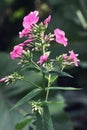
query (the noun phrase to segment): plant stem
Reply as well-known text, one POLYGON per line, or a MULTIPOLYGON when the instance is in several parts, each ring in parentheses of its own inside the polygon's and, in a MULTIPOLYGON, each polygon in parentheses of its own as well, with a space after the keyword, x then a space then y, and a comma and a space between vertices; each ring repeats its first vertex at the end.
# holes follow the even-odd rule
MULTIPOLYGON (((51 75, 49 73, 48 80, 48 88, 50 87, 50 83, 51 75)), ((49 100, 48 99, 49 93, 49 88, 48 90, 47 88, 46 97, 45 101, 49 100)))
POLYGON ((46 46, 42 45, 42 53, 44 56, 45 52, 45 47, 46 46))
POLYGON ((45 76, 43 72, 42 73, 43 78, 42 85, 44 89, 45 81, 45 76))

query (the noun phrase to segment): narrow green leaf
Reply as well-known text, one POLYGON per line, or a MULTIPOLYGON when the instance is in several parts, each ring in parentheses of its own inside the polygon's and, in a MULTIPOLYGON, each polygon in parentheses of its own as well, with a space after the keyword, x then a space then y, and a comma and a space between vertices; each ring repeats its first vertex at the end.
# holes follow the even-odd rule
POLYGON ((42 90, 41 88, 37 88, 33 90, 26 95, 14 105, 11 109, 12 110, 27 102, 34 97, 39 94, 42 90))
POLYGON ((59 76, 65 76, 73 78, 74 77, 69 74, 65 72, 57 71, 49 71, 49 73, 53 74, 51 73, 56 74, 59 76))
POLYGON ((55 87, 45 88, 47 91, 47 89, 52 90, 81 90, 81 88, 68 87, 56 87, 58 86, 55 87))
POLYGON ((65 72, 57 72, 59 76, 67 76, 72 78, 74 77, 69 74, 65 72))
POLYGON ((44 103, 43 110, 43 114, 41 116, 38 112, 37 115, 37 130, 54 130, 52 121, 51 116, 49 112, 48 106, 45 104, 44 103))
POLYGON ((47 105, 54 104, 52 105, 59 104, 64 104, 64 102, 62 101, 47 101, 45 102, 47 105))
POLYGON ((40 72, 40 69, 39 69, 35 67, 27 67, 26 70, 38 72, 40 72))
POLYGON ((16 124, 15 129, 16 130, 23 130, 23 128, 27 125, 32 122, 32 118, 28 119, 27 119, 16 124))
POLYGON ((80 61, 79 65, 83 68, 87 68, 87 62, 85 61, 80 61))

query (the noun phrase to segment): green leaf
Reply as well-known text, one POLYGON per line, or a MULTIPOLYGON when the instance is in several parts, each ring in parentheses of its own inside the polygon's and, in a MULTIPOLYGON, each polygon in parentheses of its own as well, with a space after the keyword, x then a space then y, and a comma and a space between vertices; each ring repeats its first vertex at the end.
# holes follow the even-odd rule
POLYGON ((37 130, 54 130, 52 121, 51 116, 49 112, 48 106, 45 104, 43 107, 43 114, 41 116, 38 112, 37 115, 37 130))
POLYGON ((53 74, 57 74, 59 76, 67 76, 73 78, 71 77, 74 77, 69 74, 65 72, 59 71, 49 71, 49 73, 53 74))
POLYGON ((65 72, 57 72, 59 76, 67 76, 72 78, 74 77, 69 74, 65 72))
POLYGON ((52 116, 54 115, 58 115, 56 114, 61 113, 59 112, 65 108, 65 106, 66 106, 64 97, 60 94, 56 95, 55 95, 54 99, 52 101, 46 102, 48 104, 49 108, 49 110, 52 116))
POLYGON ((20 100, 11 108, 11 110, 16 109, 14 108, 18 107, 23 104, 27 102, 34 97, 39 94, 42 90, 41 88, 37 88, 35 89, 30 92, 20 100))
POLYGON ((58 105, 63 104, 65 103, 62 101, 46 101, 45 104, 50 105, 50 104, 55 105, 57 105, 60 104, 58 105))
POLYGON ((55 130, 74 130, 73 125, 73 123, 70 118, 70 115, 67 113, 62 109, 56 116, 54 119, 54 123, 53 121, 55 128, 54 126, 55 130))
POLYGON ((71 121, 69 116, 71 116, 67 114, 69 113, 65 113, 64 108, 66 107, 66 103, 64 97, 60 94, 59 94, 57 95, 56 96, 52 102, 47 102, 49 107, 49 110, 54 120, 53 119, 54 129, 57 130, 73 130, 73 123, 71 121))
POLYGON ((56 87, 58 86, 55 87, 45 88, 47 91, 47 89, 52 90, 81 90, 81 88, 68 87, 56 87))
POLYGON ((27 125, 32 122, 32 118, 28 118, 30 119, 27 119, 23 121, 21 121, 21 122, 16 124, 15 129, 16 130, 23 130, 23 128, 27 125))
POLYGON ((39 71, 41 70, 33 65, 28 66, 30 65, 27 66, 21 70, 25 70, 30 71, 41 72, 39 71))
POLYGON ((0 53, 0 59, 2 59, 1 63, 0 64, 0 76, 2 77, 7 75, 11 73, 16 69, 17 69, 18 65, 17 67, 17 61, 15 60, 11 60, 11 59, 8 53, 0 53), (3 57, 4 57, 4 58, 3 59, 3 57))
MULTIPOLYGON (((4 95, 2 97, 1 95, 3 94, 0 93, 0 117, 1 115, 0 122, 0 130, 14 130, 15 126, 17 123, 18 122, 23 119, 23 118, 26 113, 27 112, 23 113, 19 112, 20 110, 16 110, 15 112, 15 110, 11 111, 9 111, 10 107, 9 105, 11 104, 7 103, 11 101, 6 97, 6 99, 4 95), (5 101, 9 100, 8 101, 8 102, 5 101)), ((21 111, 22 111, 25 109, 21 108, 21 111)), ((26 128, 23 130, 28 130, 26 128)), ((29 107, 28 112, 30 109, 29 107)))
POLYGON ((87 68, 87 62, 86 61, 82 61, 78 64, 83 68, 87 68))

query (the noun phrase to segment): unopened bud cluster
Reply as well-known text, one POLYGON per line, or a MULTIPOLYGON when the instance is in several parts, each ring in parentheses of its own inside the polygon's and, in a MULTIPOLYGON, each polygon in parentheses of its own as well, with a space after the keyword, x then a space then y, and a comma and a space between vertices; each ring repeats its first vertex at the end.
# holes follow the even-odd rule
POLYGON ((11 83, 13 83, 17 80, 23 80, 24 78, 24 77, 20 75, 16 72, 14 72, 14 73, 5 77, 0 79, 0 82, 5 82, 6 84, 7 85, 11 83))

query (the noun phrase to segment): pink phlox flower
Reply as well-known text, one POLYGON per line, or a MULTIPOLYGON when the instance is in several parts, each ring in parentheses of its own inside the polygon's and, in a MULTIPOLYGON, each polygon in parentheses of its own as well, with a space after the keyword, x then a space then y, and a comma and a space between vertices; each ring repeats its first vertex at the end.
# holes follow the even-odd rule
POLYGON ((69 50, 70 56, 70 57, 74 63, 75 66, 78 66, 78 63, 79 59, 77 58, 78 54, 75 54, 73 50, 71 50, 70 52, 69 50))
POLYGON ((62 44, 66 47, 68 43, 67 41, 69 40, 65 37, 65 32, 64 31, 59 29, 60 28, 56 28, 54 31, 54 34, 56 38, 55 41, 59 43, 60 44, 62 44))
POLYGON ((75 54, 73 50, 69 51, 70 56, 69 54, 69 57, 67 54, 63 54, 63 59, 65 64, 69 65, 73 63, 74 63, 75 66, 78 66, 78 63, 79 59, 77 58, 78 54, 75 54))
POLYGON ((44 23, 47 27, 48 25, 51 20, 51 15, 50 15, 44 20, 44 23))
POLYGON ((23 22, 23 27, 26 28, 30 27, 31 25, 35 24, 39 21, 39 17, 38 16, 39 12, 37 11, 33 11, 35 12, 31 12, 26 16, 24 17, 23 22))
POLYGON ((36 63, 39 63, 41 65, 48 60, 48 55, 46 53, 45 55, 41 55, 39 61, 36 63))
POLYGON ((10 52, 10 55, 12 59, 19 58, 22 56, 23 51, 23 47, 21 45, 18 45, 14 46, 14 48, 12 52, 10 52))

